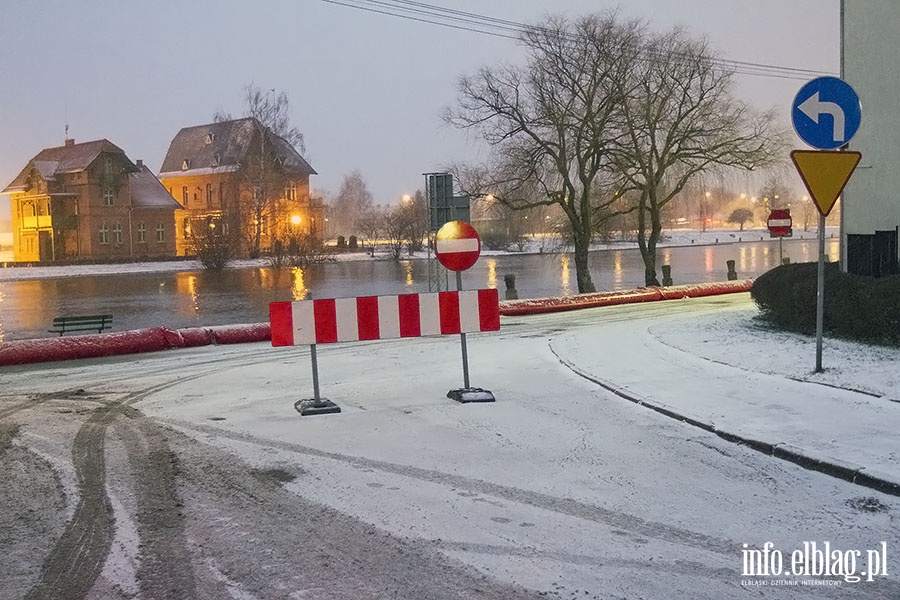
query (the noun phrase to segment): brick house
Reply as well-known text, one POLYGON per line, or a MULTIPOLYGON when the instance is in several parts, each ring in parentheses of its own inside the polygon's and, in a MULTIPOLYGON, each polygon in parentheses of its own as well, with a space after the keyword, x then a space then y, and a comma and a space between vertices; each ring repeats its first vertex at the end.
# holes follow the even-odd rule
POLYGON ((177 238, 177 251, 179 255, 191 254, 191 238, 200 232, 212 230, 232 236, 244 256, 267 251, 276 240, 287 242, 291 237, 311 235, 321 239, 324 232, 324 204, 309 197, 309 176, 317 173, 287 141, 273 133, 253 117, 182 128, 171 142, 159 174, 162 184, 183 206, 176 216, 177 238))
POLYGON ((105 139, 76 144, 73 139, 66 139, 63 146, 45 149, 38 153, 2 192, 10 194, 15 262, 41 262, 69 260, 108 260, 174 257, 176 253, 175 226, 175 211, 181 207, 140 160, 133 163, 119 147, 105 139))

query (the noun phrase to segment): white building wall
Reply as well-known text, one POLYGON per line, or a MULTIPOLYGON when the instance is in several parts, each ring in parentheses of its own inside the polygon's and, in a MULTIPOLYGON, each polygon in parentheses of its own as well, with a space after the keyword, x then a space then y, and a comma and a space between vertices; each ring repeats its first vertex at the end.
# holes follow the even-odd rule
POLYGON ((900 225, 900 0, 843 0, 843 32, 842 77, 859 93, 862 109, 862 121, 859 131, 850 144, 851 149, 860 151, 863 155, 860 164, 848 183, 842 198, 842 264, 846 265, 847 234, 873 234, 877 231, 893 230, 900 225))

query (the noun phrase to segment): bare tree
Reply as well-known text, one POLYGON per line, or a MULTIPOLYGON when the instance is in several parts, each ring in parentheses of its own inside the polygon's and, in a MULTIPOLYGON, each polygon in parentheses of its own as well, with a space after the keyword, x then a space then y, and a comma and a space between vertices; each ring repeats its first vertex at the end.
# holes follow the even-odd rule
POLYGON ((614 216, 615 193, 597 193, 615 187, 607 178, 609 152, 619 132, 622 81, 629 72, 638 53, 642 28, 636 20, 620 24, 613 15, 590 15, 571 22, 556 16, 540 26, 527 29, 521 36, 529 57, 525 67, 505 66, 481 69, 476 75, 459 79, 457 108, 446 110, 445 120, 458 127, 478 130, 495 151, 495 156, 479 194, 492 193, 498 200, 518 209, 558 204, 571 226, 578 290, 583 293, 596 291, 589 269, 588 254, 599 211, 614 216))
POLYGON ((422 248, 424 238, 427 233, 428 224, 425 197, 421 191, 417 191, 414 196, 405 196, 398 204, 374 210, 375 218, 379 226, 377 234, 387 246, 390 256, 395 259, 400 259, 404 246, 410 255, 422 248))
POLYGON ((389 253, 395 260, 399 259, 410 228, 409 222, 412 214, 402 203, 397 205, 385 208, 381 212, 381 221, 382 225, 381 232, 382 237, 387 246, 389 253))
MULTIPOLYGON (((279 200, 284 189, 286 180, 284 166, 281 160, 286 145, 301 153, 305 151, 303 134, 295 127, 290 124, 291 110, 289 99, 285 91, 265 90, 251 82, 244 87, 245 117, 250 117, 255 131, 251 144, 244 176, 251 193, 241 200, 241 217, 247 226, 240 229, 249 232, 248 244, 251 256, 258 256, 261 250, 261 240, 267 223, 273 223, 282 215, 278 215, 279 200)), ((219 110, 213 117, 218 122, 232 119, 230 115, 219 110)))
POLYGON ((375 254, 376 246, 379 239, 383 232, 384 226, 383 212, 370 205, 365 210, 356 217, 356 225, 364 240, 369 243, 369 252, 373 257, 375 254))
POLYGON ((691 179, 709 169, 724 166, 753 169, 773 163, 783 150, 783 133, 775 129, 773 111, 758 115, 752 114, 748 107, 731 96, 732 72, 719 63, 705 42, 692 39, 678 28, 668 33, 648 37, 642 45, 641 60, 633 63, 627 78, 623 79, 621 111, 623 134, 614 150, 616 166, 625 181, 624 187, 638 192, 638 243, 645 266, 646 285, 659 285, 656 272, 656 248, 662 232, 661 209, 680 192, 691 179))
POLYGON ((333 216, 335 221, 333 230, 339 235, 350 235, 362 233, 361 221, 371 209, 373 204, 373 195, 369 190, 366 182, 359 170, 355 170, 343 177, 339 191, 332 199, 333 216))
POLYGON ((224 227, 221 219, 207 218, 205 222, 197 221, 189 230, 189 245, 191 251, 206 270, 217 272, 223 270, 236 255, 238 250, 238 240, 233 232, 224 227))
POLYGON ((417 190, 411 197, 404 197, 403 201, 404 205, 404 209, 408 214, 408 218, 406 219, 407 229, 404 235, 408 250, 410 255, 423 249, 425 239, 428 234, 429 226, 429 218, 426 199, 424 194, 421 190, 417 190))

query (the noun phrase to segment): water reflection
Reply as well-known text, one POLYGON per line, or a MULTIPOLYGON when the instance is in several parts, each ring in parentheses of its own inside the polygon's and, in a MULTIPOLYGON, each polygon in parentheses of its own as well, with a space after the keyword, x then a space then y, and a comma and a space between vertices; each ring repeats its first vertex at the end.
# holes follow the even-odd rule
POLYGON ((190 306, 190 311, 198 315, 200 311, 199 296, 197 290, 197 276, 191 273, 185 274, 180 272, 177 282, 177 290, 188 297, 190 306))
POLYGON ((412 264, 410 260, 405 260, 400 262, 406 274, 405 281, 406 286, 412 286, 414 283, 413 273, 413 269, 412 264))
POLYGON ((613 280, 616 286, 618 286, 622 284, 624 274, 622 266, 622 251, 614 251, 614 265, 613 280))
POLYGON ((496 267, 497 261, 493 258, 487 258, 486 263, 488 271, 487 280, 487 288, 493 289, 497 287, 496 271, 496 267))
POLYGON ((572 289, 570 283, 569 262, 570 260, 568 254, 561 254, 560 259, 561 275, 560 279, 561 283, 560 287, 561 295, 572 295, 572 289))
POLYGON ((303 268, 295 267, 291 269, 292 285, 291 284, 292 298, 295 301, 306 300, 309 293, 304 280, 304 273, 303 268))

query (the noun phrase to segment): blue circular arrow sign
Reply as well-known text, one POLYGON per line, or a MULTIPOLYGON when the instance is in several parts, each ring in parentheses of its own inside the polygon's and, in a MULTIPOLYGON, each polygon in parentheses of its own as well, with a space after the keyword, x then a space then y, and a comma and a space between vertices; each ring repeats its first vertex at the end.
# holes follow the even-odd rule
POLYGON ((861 107, 858 95, 852 87, 843 80, 833 77, 820 77, 805 84, 796 95, 792 105, 792 119, 795 130, 802 140, 814 148, 829 150, 838 148, 848 143, 858 130, 861 122, 861 107))

